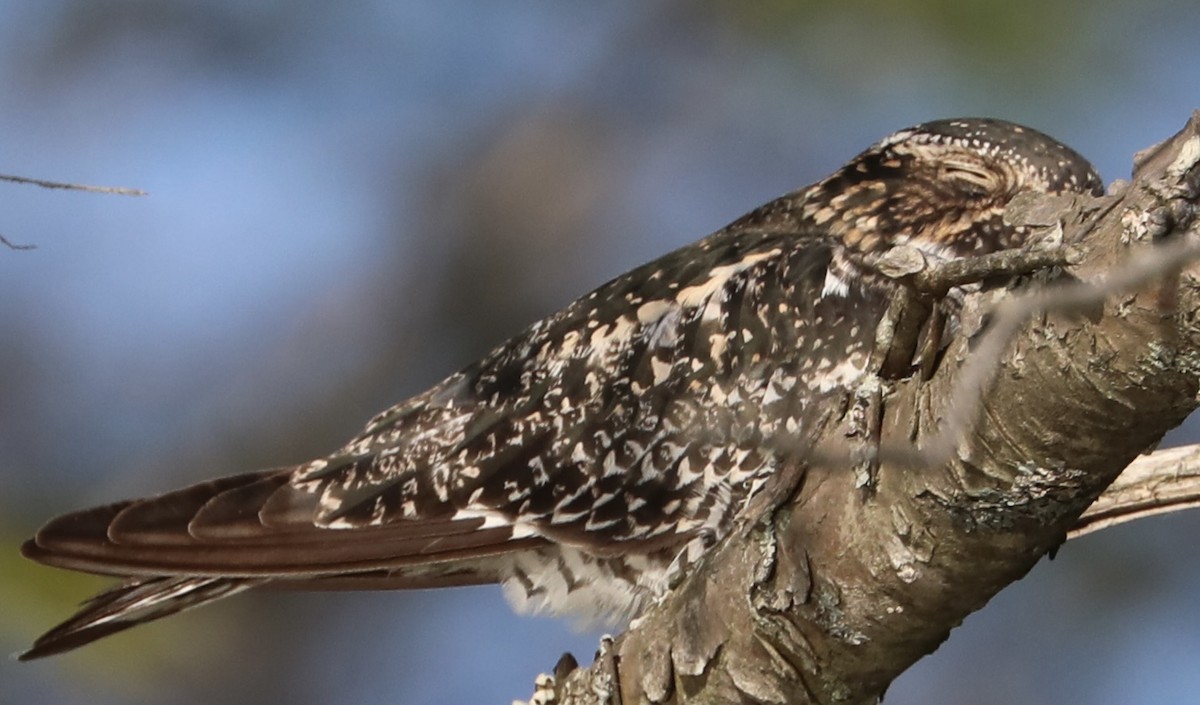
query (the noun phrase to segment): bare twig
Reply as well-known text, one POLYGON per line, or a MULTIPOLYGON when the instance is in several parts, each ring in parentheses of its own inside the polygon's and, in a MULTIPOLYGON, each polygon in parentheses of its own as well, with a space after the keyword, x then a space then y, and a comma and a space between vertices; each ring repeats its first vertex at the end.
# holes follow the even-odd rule
POLYGON ((1051 267, 1079 263, 1082 254, 1075 248, 1060 246, 1004 250, 979 256, 942 260, 932 260, 914 246, 902 245, 892 248, 878 257, 868 261, 872 268, 891 278, 906 279, 916 291, 943 296, 954 287, 979 282, 987 278, 1028 274, 1051 267))
MULTIPOLYGON (((12 183, 33 185, 49 189, 59 189, 125 196, 145 196, 147 192, 137 189, 122 187, 98 186, 60 182, 17 176, 0 174, 0 181, 6 181, 12 183)), ((0 234, 0 244, 12 250, 31 250, 36 249, 36 245, 14 243, 0 234)))
POLYGON ((0 174, 0 181, 5 181, 22 184, 28 184, 50 189, 61 189, 108 194, 130 196, 145 196, 147 192, 137 189, 122 187, 99 186, 59 182, 16 176, 0 174))
POLYGON ((1162 450, 1137 458, 1084 513, 1077 524, 1068 534, 1068 539, 1078 538, 1097 531, 1138 519, 1200 506, 1200 444, 1162 450))
POLYGON ((30 244, 20 244, 14 243, 1 234, 0 237, 0 244, 1 244, 13 250, 29 250, 36 249, 36 245, 30 244))

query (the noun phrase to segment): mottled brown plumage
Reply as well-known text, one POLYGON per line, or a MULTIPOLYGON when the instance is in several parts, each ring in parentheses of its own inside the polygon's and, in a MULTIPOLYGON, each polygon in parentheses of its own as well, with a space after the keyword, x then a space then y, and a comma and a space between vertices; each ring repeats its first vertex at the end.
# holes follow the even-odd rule
POLYGON ((375 417, 359 436, 336 453, 300 466, 225 478, 159 496, 69 514, 47 524, 23 549, 26 556, 51 565, 123 577, 126 582, 86 603, 78 614, 40 639, 23 659, 60 652, 139 623, 264 584, 286 588, 403 588, 500 582, 517 607, 603 618, 633 616, 667 589, 667 577, 724 536, 748 498, 786 469, 804 469, 804 441, 823 420, 845 413, 856 389, 871 374, 877 325, 897 284, 871 272, 869 257, 899 244, 916 247, 931 257, 964 257, 1020 245, 1025 233, 1003 221, 1004 206, 1021 191, 1098 193, 1102 182, 1082 157, 1041 133, 996 120, 968 119, 929 123, 896 133, 821 182, 774 200, 716 233, 610 281, 429 390, 375 417))

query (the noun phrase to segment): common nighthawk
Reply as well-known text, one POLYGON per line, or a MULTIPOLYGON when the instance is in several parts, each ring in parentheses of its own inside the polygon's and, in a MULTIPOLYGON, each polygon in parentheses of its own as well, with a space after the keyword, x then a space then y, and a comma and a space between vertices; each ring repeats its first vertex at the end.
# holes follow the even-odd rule
POLYGON ((899 284, 872 271, 869 257, 906 244, 933 258, 969 257, 1021 245, 1027 232, 1004 221, 1005 205, 1020 191, 1101 193, 1102 182, 1085 158, 1040 132, 991 118, 934 121, 896 132, 816 184, 771 201, 714 234, 618 277, 531 327, 429 390, 373 418, 359 437, 331 455, 305 464, 217 479, 156 497, 120 502, 55 518, 22 547, 26 556, 49 565, 120 577, 125 581, 88 601, 77 614, 36 641, 23 660, 62 652, 131 626, 256 587, 386 589, 500 583, 516 608, 603 618, 631 618, 664 592, 680 556, 698 554, 726 534, 745 503, 787 464, 804 464, 794 441, 811 434, 815 419, 839 409, 871 370, 877 326, 899 284))

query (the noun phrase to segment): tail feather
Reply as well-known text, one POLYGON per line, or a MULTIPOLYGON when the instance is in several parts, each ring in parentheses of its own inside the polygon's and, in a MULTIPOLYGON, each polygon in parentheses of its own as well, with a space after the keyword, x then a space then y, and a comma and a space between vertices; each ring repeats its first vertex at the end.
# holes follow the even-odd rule
POLYGON ((500 580, 501 555, 539 547, 546 542, 542 537, 514 535, 513 525, 476 512, 459 512, 451 505, 434 507, 419 517, 333 529, 318 520, 320 493, 293 483, 298 467, 256 472, 216 479, 157 496, 124 501, 66 514, 50 521, 20 548, 25 557, 52 566, 118 577, 125 581, 85 603, 75 615, 43 636, 19 658, 27 660, 64 652, 125 629, 256 587, 323 590, 399 589, 487 583, 500 580))
POLYGON ((19 660, 26 661, 61 653, 140 624, 171 615, 245 590, 257 585, 262 580, 189 577, 157 577, 131 580, 92 597, 83 605, 78 613, 37 639, 31 648, 18 656, 19 660))

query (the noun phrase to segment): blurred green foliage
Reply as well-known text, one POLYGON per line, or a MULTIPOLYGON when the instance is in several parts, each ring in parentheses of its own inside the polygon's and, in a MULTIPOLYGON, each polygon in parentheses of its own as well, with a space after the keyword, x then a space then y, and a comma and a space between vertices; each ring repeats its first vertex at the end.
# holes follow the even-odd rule
MULTIPOLYGON (((793 35, 819 31, 831 22, 841 27, 856 26, 861 38, 885 39, 889 34, 899 40, 917 31, 942 44, 958 58, 992 59, 1021 57, 1029 50, 1039 53, 1048 49, 1069 49, 1074 43, 1064 38, 1064 28, 1084 26, 1095 13, 1095 6, 1079 3, 1046 3, 1033 0, 1014 0, 1002 3, 985 0, 913 0, 907 3, 888 0, 859 0, 853 3, 834 0, 761 0, 753 3, 714 2, 711 6, 729 21, 731 26, 777 41, 793 35)), ((845 49, 844 56, 850 61, 859 43, 851 32, 838 35, 845 49)))

